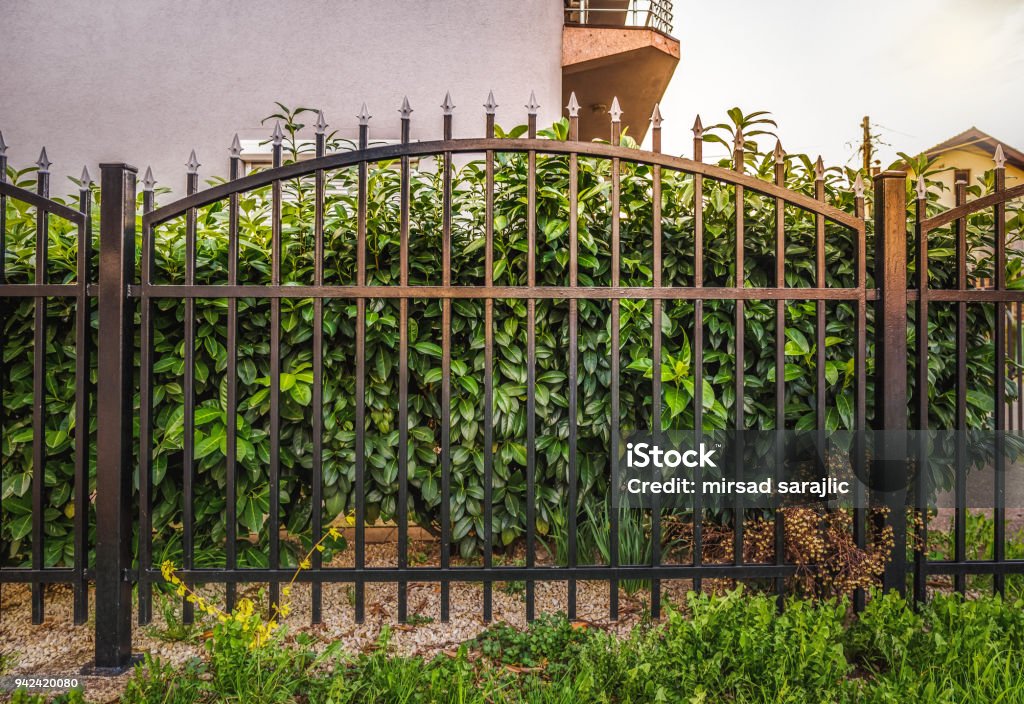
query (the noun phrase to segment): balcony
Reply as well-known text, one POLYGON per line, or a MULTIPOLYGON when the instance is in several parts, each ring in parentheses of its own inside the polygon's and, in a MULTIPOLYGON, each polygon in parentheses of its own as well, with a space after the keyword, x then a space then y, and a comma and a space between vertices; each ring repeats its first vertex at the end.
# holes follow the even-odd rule
POLYGON ((671 34, 673 20, 671 0, 568 0, 565 7, 565 25, 570 26, 631 27, 653 29, 666 34, 671 34))
POLYGON ((637 142, 642 140, 649 126, 648 120, 655 104, 661 100, 680 58, 680 42, 670 35, 673 21, 671 0, 566 0, 562 50, 563 104, 567 103, 571 92, 575 92, 582 106, 580 113, 580 139, 609 138, 609 126, 607 112, 613 97, 618 97, 623 111, 623 125, 637 142))

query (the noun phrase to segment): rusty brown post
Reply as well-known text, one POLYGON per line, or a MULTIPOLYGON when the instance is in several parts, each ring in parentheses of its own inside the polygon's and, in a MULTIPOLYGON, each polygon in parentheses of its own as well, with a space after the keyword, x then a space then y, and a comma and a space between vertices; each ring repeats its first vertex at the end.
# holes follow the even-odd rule
POLYGON ((875 209, 875 278, 879 293, 876 306, 875 329, 876 342, 875 357, 875 422, 876 438, 885 443, 886 458, 872 461, 870 484, 873 506, 887 509, 887 514, 878 516, 876 527, 889 526, 893 533, 892 551, 883 576, 883 589, 887 591, 896 588, 902 595, 906 590, 906 514, 905 507, 908 478, 905 442, 908 418, 907 395, 907 268, 906 173, 902 171, 885 171, 874 177, 875 209))

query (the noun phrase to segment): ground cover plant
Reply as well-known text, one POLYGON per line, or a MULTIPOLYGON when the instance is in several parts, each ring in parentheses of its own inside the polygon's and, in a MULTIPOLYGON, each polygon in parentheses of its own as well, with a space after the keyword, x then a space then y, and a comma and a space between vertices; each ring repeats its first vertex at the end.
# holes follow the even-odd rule
MULTIPOLYGON (((452 408, 440 408, 440 303, 410 302, 410 519, 436 531, 440 514, 440 417, 451 413, 452 541, 463 558, 476 558, 483 545, 483 301, 459 300, 452 305, 452 408)), ((579 506, 567 507, 567 303, 543 301, 537 305, 537 534, 557 540, 572 510, 581 526, 606 513, 610 405, 608 302, 580 302, 579 506)), ((355 504, 354 453, 356 432, 365 432, 367 464, 365 499, 368 521, 397 517, 397 302, 373 298, 367 304, 367 427, 354 428, 354 304, 333 299, 325 304, 323 499, 326 520, 351 513, 355 504)), ((265 566, 269 523, 269 302, 250 298, 239 301, 238 548, 240 566, 265 566)), ((198 567, 223 564, 226 529, 226 301, 197 300, 195 529, 198 567)), ((495 307, 495 366, 493 540, 500 550, 520 541, 526 530, 525 441, 525 303, 499 300, 495 307)), ((282 563, 293 567, 310 546, 312 301, 282 301, 281 522, 296 539, 283 544, 282 563)), ((31 506, 32 302, 5 301, 2 318, 4 407, 1 555, 12 565, 24 562, 30 553, 31 506)), ((789 302, 786 315, 786 418, 774 419, 774 306, 751 300, 746 307, 745 414, 747 427, 806 429, 815 421, 814 304, 789 302)), ((183 426, 183 302, 164 298, 154 305, 154 524, 158 554, 179 563, 183 426)), ((73 301, 48 300, 45 565, 71 565, 73 505, 73 301)), ((526 283, 526 159, 521 155, 497 153, 494 280, 500 286, 526 283)), ((693 302, 675 301, 664 306, 661 417, 663 428, 685 429, 694 425, 693 302)), ((541 155, 537 173, 537 282, 542 285, 567 284, 568 166, 565 157, 541 155)), ((579 182, 580 284, 601 286, 610 283, 610 163, 581 157, 579 182)), ((623 430, 651 427, 651 305, 623 300, 621 315, 621 415, 623 430)), ((735 329, 731 302, 705 303, 704 424, 710 430, 734 424, 735 329)), ((452 278, 457 286, 483 283, 484 169, 481 161, 460 163, 454 176, 452 278)), ((434 160, 423 157, 412 171, 410 264, 412 284, 440 284, 441 175, 434 160)), ((368 279, 384 287, 398 279, 399 173, 395 163, 380 163, 369 169, 368 279)), ((622 279, 624 285, 651 286, 652 170, 629 162, 622 170, 622 279)), ((357 171, 348 167, 328 173, 325 258, 327 284, 354 281, 357 171)), ((664 283, 693 284, 693 178, 666 170, 663 174, 664 283)), ((852 427, 853 311, 848 303, 829 303, 826 345, 827 429, 852 427)), ((313 178, 284 183, 282 276, 286 283, 309 282, 313 266, 313 178)), ((735 189, 705 180, 705 285, 735 283, 735 189)), ((968 424, 975 428, 992 427, 992 305, 971 305, 968 329, 968 424)), ((746 215, 744 282, 751 287, 774 285, 774 201, 747 190, 742 204, 746 215)), ((241 283, 269 282, 270 191, 263 188, 240 198, 241 283)), ((936 304, 932 308, 931 427, 952 427, 954 309, 936 304)), ((706 131, 706 141, 731 144, 738 129, 745 133, 744 171, 768 180, 774 169, 772 124, 764 115, 736 112, 706 131)), ((227 202, 199 211, 197 283, 224 283, 227 270, 227 202)), ((34 277, 34 211, 7 198, 7 278, 24 283, 34 277)), ((797 289, 813 285, 813 217, 786 207, 786 286, 797 289)), ((155 232, 156 283, 183 282, 184 222, 175 219, 155 232)), ((854 286, 853 245, 847 229, 826 225, 826 277, 828 286, 854 286)), ((51 220, 48 276, 52 282, 73 281, 76 244, 55 218, 51 220)), ((971 280, 991 275, 991 214, 970 221, 971 280)), ((847 211, 853 210, 852 172, 833 168, 823 173, 827 202, 847 211)), ((312 112, 282 109, 287 162, 310 147, 298 139, 312 112)), ((941 231, 932 242, 933 286, 949 285, 952 233, 941 231)), ((787 155, 786 186, 811 194, 816 173, 811 158, 787 155)), ((1022 286, 1019 258, 1010 250, 1009 287, 1022 286)), ((568 123, 560 121, 541 133, 548 139, 566 139, 568 123)), ((36 174, 11 169, 10 181, 31 188, 36 174)), ((992 189, 991 173, 969 186, 973 198, 992 189)), ((608 559, 595 540, 580 562, 608 559)), ((1011 210, 1010 239, 1020 236, 1022 217, 1011 210)), ((933 467, 936 485, 948 484, 948 469, 933 467)), ((650 550, 638 533, 630 543, 641 556, 650 550)), ((872 399, 872 351, 868 351, 868 400, 872 399)), ((157 200, 167 203, 176 196, 161 186, 157 200)), ((330 149, 352 148, 332 137, 330 149)), ((499 136, 522 136, 519 126, 499 136)), ((712 518, 728 525, 728 512, 712 518)))
POLYGON ((615 704, 650 702, 902 702, 915 700, 946 703, 1024 701, 1024 674, 1018 666, 1024 655, 1024 603, 989 597, 969 601, 957 595, 939 595, 916 611, 897 595, 873 595, 863 613, 854 617, 847 601, 789 599, 781 615, 773 598, 736 591, 720 596, 690 594, 684 603, 671 607, 664 622, 639 626, 625 639, 561 617, 547 617, 521 632, 499 623, 455 650, 432 658, 402 657, 389 652, 389 634, 385 628, 375 649, 359 654, 315 650, 311 641, 275 639, 254 648, 240 646, 216 632, 208 656, 175 669, 151 657, 137 667, 121 701, 131 704, 231 701, 324 703, 361 702, 441 703, 600 702, 615 704))

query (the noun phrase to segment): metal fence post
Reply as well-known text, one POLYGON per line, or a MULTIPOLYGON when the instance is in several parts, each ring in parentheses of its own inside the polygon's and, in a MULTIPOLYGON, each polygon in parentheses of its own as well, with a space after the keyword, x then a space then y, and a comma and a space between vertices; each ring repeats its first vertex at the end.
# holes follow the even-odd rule
POLYGON ((889 527, 893 530, 892 553, 883 574, 883 589, 906 592, 906 499, 909 482, 905 432, 908 428, 907 359, 907 260, 906 173, 902 171, 885 171, 874 177, 875 233, 875 280, 879 291, 875 320, 875 431, 881 431, 877 441, 885 442, 886 459, 872 461, 871 474, 872 506, 888 509, 886 515, 877 517, 876 528, 889 527))
POLYGON ((133 315, 127 291, 134 274, 136 168, 122 163, 101 164, 101 179, 98 368, 97 412, 98 416, 96 509, 96 561, 95 666, 97 670, 121 669, 131 663, 132 613, 131 585, 129 574, 132 542, 130 512, 131 497, 132 387, 133 315))

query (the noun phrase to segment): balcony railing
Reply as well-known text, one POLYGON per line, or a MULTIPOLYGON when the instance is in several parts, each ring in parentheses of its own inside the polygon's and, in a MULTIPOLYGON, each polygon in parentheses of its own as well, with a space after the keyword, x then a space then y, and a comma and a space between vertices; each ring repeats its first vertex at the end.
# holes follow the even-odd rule
POLYGON ((650 28, 669 34, 672 30, 672 0, 565 0, 565 24, 577 25, 650 28))

